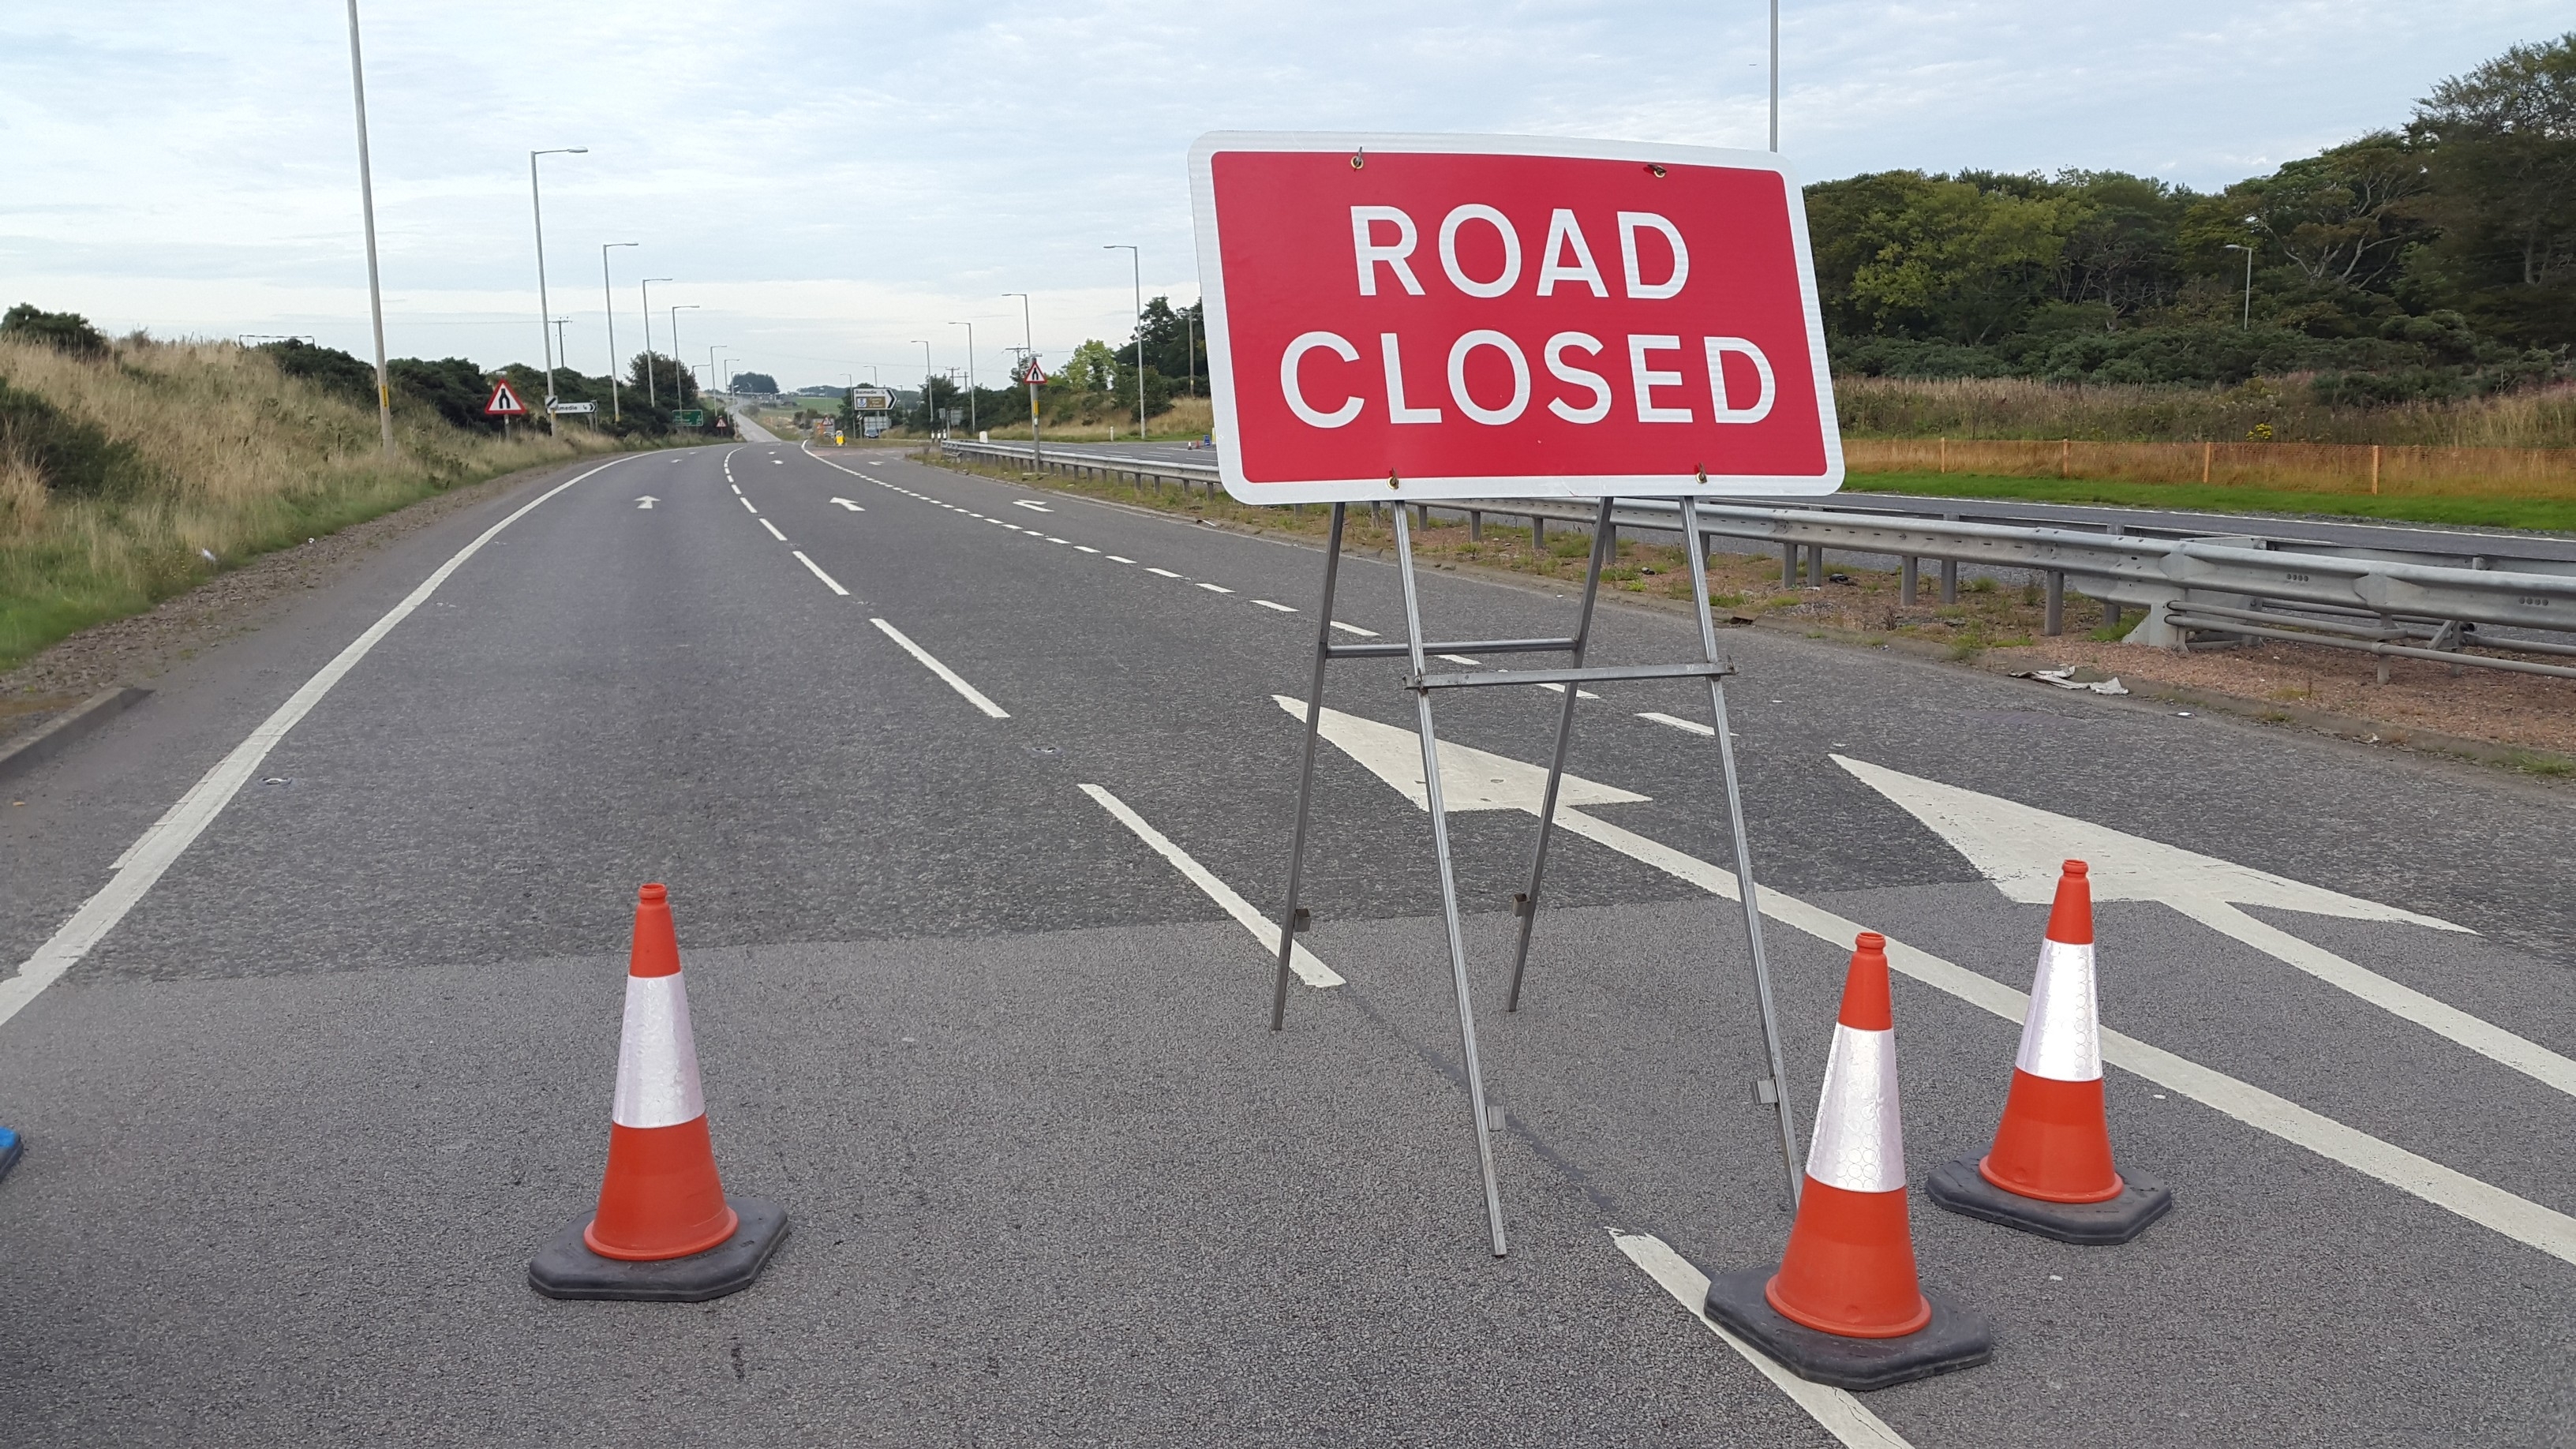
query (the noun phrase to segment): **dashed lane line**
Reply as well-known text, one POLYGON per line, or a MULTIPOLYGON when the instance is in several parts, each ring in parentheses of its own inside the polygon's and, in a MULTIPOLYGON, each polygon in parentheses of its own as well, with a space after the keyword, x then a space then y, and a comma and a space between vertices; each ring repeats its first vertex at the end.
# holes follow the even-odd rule
POLYGON ((797 559, 837 595, 845 597, 849 596, 849 592, 803 552, 791 549, 793 556, 797 559))
POLYGON ((991 719, 1008 719, 1009 714, 969 683, 914 642, 884 618, 871 618, 872 624, 991 719))
MULTIPOLYGON (((1085 783, 1078 787, 1168 862, 1273 953, 1276 949, 1278 928, 1245 899, 1109 791, 1097 785, 1085 783)), ((1292 945, 1291 968, 1307 985, 1320 989, 1344 984, 1344 979, 1312 954, 1301 942, 1292 945)))
POLYGON ((1255 598, 1250 601, 1258 606, 1283 613, 1294 613, 1300 612, 1296 607, 1264 599, 1255 598))
POLYGON ((1636 717, 1707 737, 1714 737, 1715 731, 1713 726, 1673 716, 1665 713, 1649 711, 1638 713, 1636 717))
POLYGON ((1380 636, 1377 631, 1338 620, 1334 620, 1329 622, 1331 628, 1363 637, 1375 638, 1380 636))
POLYGON ((738 501, 742 502, 746 509, 756 516, 758 515, 758 510, 750 501, 747 497, 738 497, 738 501))
POLYGON ((1146 572, 1169 579, 1180 579, 1182 575, 1159 567, 1147 566, 1146 572))
POLYGON ((762 517, 757 519, 764 528, 768 530, 777 541, 786 542, 785 537, 770 520, 762 517))
POLYGON ((111 865, 116 874, 26 960, 15 975, 0 981, 0 1023, 5 1023, 78 962, 124 918, 230 802, 275 747, 386 636, 495 536, 555 496, 625 459, 612 459, 555 486, 482 532, 342 650, 187 791, 111 865))

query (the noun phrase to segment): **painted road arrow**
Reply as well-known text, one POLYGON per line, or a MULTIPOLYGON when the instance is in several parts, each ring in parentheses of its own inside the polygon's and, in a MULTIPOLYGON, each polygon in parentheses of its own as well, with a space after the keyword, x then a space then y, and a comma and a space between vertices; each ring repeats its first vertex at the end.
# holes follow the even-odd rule
POLYGON ((1015 506, 1043 513, 1051 513, 1052 509, 1040 503, 1026 500, 1013 500, 1015 506))
MULTIPOLYGON (((2107 1027, 2099 1034, 2103 1061, 2558 1259, 2576 1265, 2576 1219, 2362 1131, 2260 1087, 2107 1027)), ((1444 795, 1479 801, 1450 808, 1537 810, 1541 768, 1444 742, 1440 749, 1444 795)), ((1424 809, 1418 735, 1328 709, 1320 716, 1323 737, 1424 809)), ((1889 935, 1886 950, 1892 969, 2020 1028, 2030 1003, 2026 993, 1889 935)), ((1739 899, 1733 872, 1574 809, 1559 809, 1558 826, 1725 899, 1739 899)), ((1803 900, 1764 886, 1759 897, 1762 914, 1842 951, 1865 926, 1803 900)), ((2365 918, 2420 922, 2460 930, 2432 919, 2197 856, 2189 858, 2226 868, 2227 879, 2268 882, 2377 914, 2365 918)), ((1644 801, 1644 797, 1568 774, 1564 780, 1565 800, 1576 800, 1576 791, 1601 792, 1583 803, 1608 804, 1644 801)), ((2088 848, 2133 838, 2064 817, 2046 819, 2101 834, 2082 837, 2088 848)), ((1274 695, 1281 708, 1302 721, 1305 702, 1274 695)), ((2471 1017, 2464 1020, 2511 1043, 2519 1040, 2471 1017)), ((2050 870, 2063 857, 2051 849, 2050 870)), ((2520 1048, 2547 1054, 2526 1041, 2520 1048)))
POLYGON ((851 511, 865 511, 862 506, 848 499, 834 496, 829 501, 851 511))
POLYGON ((636 501, 639 509, 648 510, 652 509, 659 500, 653 496, 647 495, 639 497, 636 501))
POLYGON ((2064 859, 2086 859, 2095 900, 2154 900, 2312 976, 2548 1085, 2576 1096, 2576 1062, 2244 913, 2241 904, 2349 919, 2396 922, 2466 933, 2458 924, 2314 886, 2052 812, 1835 755, 1836 762, 1939 835, 2011 899, 2029 905, 2049 902, 2064 859))

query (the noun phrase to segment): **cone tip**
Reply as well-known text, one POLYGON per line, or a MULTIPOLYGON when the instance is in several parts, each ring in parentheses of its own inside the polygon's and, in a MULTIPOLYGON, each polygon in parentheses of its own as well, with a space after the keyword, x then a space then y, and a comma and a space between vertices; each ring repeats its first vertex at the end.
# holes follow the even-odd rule
POLYGON ((2081 878, 2088 876, 2088 866, 2085 861, 2070 859, 2063 862, 2063 875, 2081 878))
POLYGON ((661 883, 645 883, 639 889, 639 904, 658 904, 666 901, 667 893, 665 885, 661 883))
POLYGON ((1862 932, 1856 937, 1854 954, 1849 966, 1837 1020, 1840 1025, 1863 1031, 1892 1030, 1892 1007, 1888 969, 1884 954, 1885 936, 1874 932, 1862 932))
POLYGON ((1884 951, 1887 939, 1880 933, 1863 931, 1857 936, 1855 942, 1856 949, 1866 952, 1880 953, 1884 951))

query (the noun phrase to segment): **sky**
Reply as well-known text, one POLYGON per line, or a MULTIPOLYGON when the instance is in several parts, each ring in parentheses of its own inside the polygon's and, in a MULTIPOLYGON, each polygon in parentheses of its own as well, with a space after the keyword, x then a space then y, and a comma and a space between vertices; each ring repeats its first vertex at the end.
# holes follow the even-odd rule
MULTIPOLYGON (((668 353, 673 304, 686 358, 772 374, 789 388, 966 368, 992 386, 1026 335, 1053 362, 1086 338, 1124 339, 1135 307, 1134 244, 1144 295, 1198 296, 1185 160, 1196 136, 1217 129, 1514 133, 1763 148, 1768 9, 1756 2, 1277 0, 1002 0, 969 9, 361 0, 368 107, 389 352, 535 363, 542 346, 528 151, 588 147, 542 159, 546 284, 572 364, 596 375, 643 343, 642 279, 654 278, 653 344, 668 353)), ((323 1, 6 0, 0 32, 0 305, 23 301, 162 336, 298 335, 370 355, 346 9, 323 1)), ((2127 170, 2209 190, 2406 117, 2438 79, 2571 27, 2565 0, 2340 0, 2337 4, 2018 0, 1902 4, 1783 0, 1782 152, 1808 181, 1882 169, 2127 170)))

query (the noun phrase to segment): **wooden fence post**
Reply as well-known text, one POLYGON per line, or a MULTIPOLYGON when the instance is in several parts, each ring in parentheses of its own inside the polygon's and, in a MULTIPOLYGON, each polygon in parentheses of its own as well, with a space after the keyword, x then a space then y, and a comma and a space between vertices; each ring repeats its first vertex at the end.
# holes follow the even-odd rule
POLYGON ((2211 482, 2212 474, 2212 464, 2214 453, 2214 442, 2204 440, 2204 449, 2202 475, 2201 481, 2205 486, 2211 482))
POLYGON ((2380 493, 2381 445, 2375 444, 2371 446, 2370 491, 2374 497, 2380 493))
POLYGON ((2069 477, 2069 470, 2071 459, 2071 439, 2061 438, 2061 454, 2059 475, 2061 479, 2069 477))

